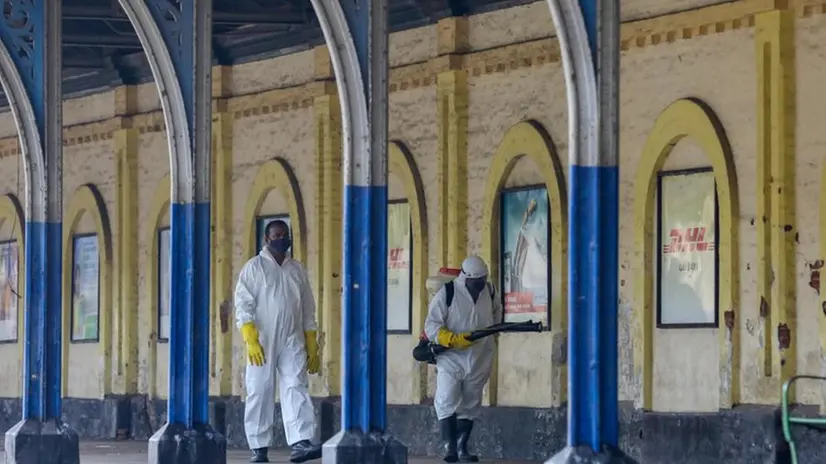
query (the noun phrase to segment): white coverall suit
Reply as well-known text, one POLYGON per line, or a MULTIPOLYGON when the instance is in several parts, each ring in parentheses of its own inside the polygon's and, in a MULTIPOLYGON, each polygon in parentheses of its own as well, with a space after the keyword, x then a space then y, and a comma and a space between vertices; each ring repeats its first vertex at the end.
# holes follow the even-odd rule
MULTIPOLYGON (((434 404, 438 420, 443 420, 456 413, 458 419, 474 420, 478 418, 482 404, 483 388, 490 376, 494 357, 495 342, 493 337, 487 337, 477 341, 467 349, 461 350, 452 349, 437 357, 437 378, 434 404)), ((498 297, 492 298, 488 288, 483 289, 475 304, 465 285, 466 276, 463 271, 454 282, 454 297, 449 309, 446 304, 446 291, 443 286, 430 302, 428 315, 425 322, 425 333, 429 340, 437 340, 440 328, 444 327, 449 331, 459 334, 484 328, 502 321, 502 306, 498 297)))
POLYGON ((315 412, 308 389, 307 357, 304 331, 316 330, 315 305, 307 272, 303 265, 287 257, 280 266, 265 248, 255 257, 246 263, 240 274, 234 296, 238 328, 249 322, 253 322, 258 330, 266 361, 263 366, 246 365, 246 380, 245 430, 250 449, 266 448, 271 445, 275 402, 275 377, 278 373, 281 408, 287 443, 291 445, 302 440, 313 440, 316 426, 315 412))

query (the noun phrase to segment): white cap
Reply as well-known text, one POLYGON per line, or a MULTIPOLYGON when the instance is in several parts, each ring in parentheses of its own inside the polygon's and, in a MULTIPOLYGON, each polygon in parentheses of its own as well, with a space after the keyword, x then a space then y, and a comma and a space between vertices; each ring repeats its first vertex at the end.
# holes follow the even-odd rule
POLYGON ((462 273, 468 278, 479 278, 488 276, 488 267, 482 259, 476 255, 470 255, 462 262, 462 273))

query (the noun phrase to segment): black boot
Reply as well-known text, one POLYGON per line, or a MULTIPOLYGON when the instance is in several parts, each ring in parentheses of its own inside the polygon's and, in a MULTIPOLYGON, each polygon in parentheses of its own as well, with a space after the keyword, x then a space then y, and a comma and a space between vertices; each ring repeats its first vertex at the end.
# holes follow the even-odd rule
POLYGON ((309 440, 302 440, 292 445, 292 449, 290 455, 290 462, 295 463, 301 463, 307 461, 321 458, 322 452, 321 446, 312 444, 309 440))
POLYGON ((440 420, 441 431, 442 439, 445 443, 445 454, 443 460, 446 462, 453 463, 458 462, 457 445, 457 419, 455 415, 453 415, 445 419, 440 420))
POLYGON ((471 432, 473 428, 473 421, 468 419, 457 419, 457 425, 458 437, 457 441, 458 449, 458 458, 459 462, 478 462, 479 460, 478 456, 469 454, 467 447, 471 432))
POLYGON ((254 463, 269 463, 268 456, 268 448, 263 448, 252 449, 252 455, 249 462, 254 463))

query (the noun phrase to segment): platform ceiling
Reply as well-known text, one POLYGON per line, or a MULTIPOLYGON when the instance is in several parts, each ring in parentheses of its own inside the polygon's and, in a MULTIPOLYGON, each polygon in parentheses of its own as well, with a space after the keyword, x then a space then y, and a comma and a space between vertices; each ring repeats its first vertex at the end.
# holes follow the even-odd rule
MULTIPOLYGON (((137 35, 117 0, 63 0, 63 61, 64 99, 105 91, 115 86, 152 82, 152 76, 137 35)), ((228 65, 261 60, 312 48, 325 42, 309 0, 213 0, 213 54, 214 64, 228 65)), ((391 33, 428 25, 446 17, 469 15, 531 3, 538 0, 389 0, 391 33)), ((5 96, 0 93, 0 106, 7 106, 5 96)))

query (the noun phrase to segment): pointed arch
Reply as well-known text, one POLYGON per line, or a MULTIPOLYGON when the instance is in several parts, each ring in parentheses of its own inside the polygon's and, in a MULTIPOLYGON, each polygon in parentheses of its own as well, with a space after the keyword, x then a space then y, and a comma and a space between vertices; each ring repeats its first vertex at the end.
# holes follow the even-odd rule
POLYGON ((97 343, 102 361, 100 384, 100 398, 111 392, 112 315, 110 310, 113 306, 112 239, 109 218, 103 198, 98 189, 93 184, 86 184, 78 188, 74 194, 65 213, 63 237, 62 302, 63 311, 62 320, 62 372, 62 388, 63 396, 67 396, 69 380, 69 358, 72 310, 68 310, 72 304, 72 284, 74 253, 72 239, 84 214, 88 214, 94 223, 95 233, 98 237, 99 255, 99 338, 97 343))
POLYGON ((306 225, 303 206, 303 202, 297 179, 287 160, 279 157, 264 163, 259 170, 255 178, 246 203, 242 239, 244 256, 249 257, 257 253, 256 246, 256 218, 260 212, 261 207, 270 191, 277 189, 283 196, 289 210, 293 247, 293 257, 306 266, 307 251, 306 246, 306 225))
POLYGON ((723 127, 713 110, 699 99, 689 98, 675 101, 660 114, 645 143, 638 167, 634 190, 634 230, 636 245, 634 325, 634 372, 641 383, 642 393, 637 400, 637 407, 651 410, 653 394, 653 326, 655 277, 654 272, 654 255, 656 191, 657 175, 676 144, 685 137, 689 137, 701 147, 711 163, 717 188, 719 215, 719 320, 726 323, 718 329, 720 349, 720 409, 729 408, 738 402, 739 390, 739 324, 737 314, 739 309, 738 230, 738 203, 736 175, 732 151, 723 127))
MULTIPOLYGON (((551 316, 550 326, 554 334, 554 352, 558 347, 567 346, 567 264, 567 202, 565 180, 560 161, 550 136, 541 124, 535 121, 525 121, 512 126, 507 132, 497 148, 488 174, 483 213, 482 258, 490 264, 492 282, 499 282, 500 254, 500 193, 517 162, 524 157, 530 159, 539 171, 549 195, 551 239, 550 248, 551 270, 550 300, 551 316)), ((563 403, 567 396, 567 362, 562 356, 552 356, 552 405, 557 406, 563 403)), ((496 405, 496 375, 492 375, 489 390, 490 405, 496 405)))
MULTIPOLYGON (((423 329, 425 319, 427 315, 428 297, 425 283, 428 276, 428 233, 424 189, 419 172, 412 155, 402 141, 391 141, 388 152, 388 159, 389 169, 401 183, 410 208, 410 216, 413 242, 411 259, 412 271, 412 316, 411 337, 416 340, 423 329)), ((427 365, 417 362, 418 375, 413 378, 412 398, 413 404, 418 404, 427 396, 427 365)))

